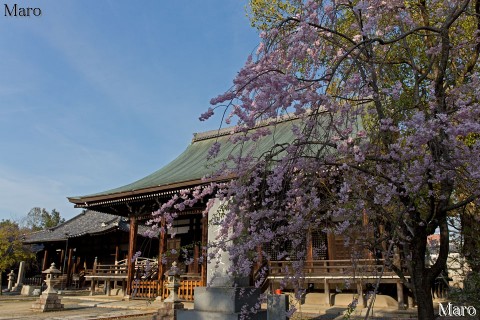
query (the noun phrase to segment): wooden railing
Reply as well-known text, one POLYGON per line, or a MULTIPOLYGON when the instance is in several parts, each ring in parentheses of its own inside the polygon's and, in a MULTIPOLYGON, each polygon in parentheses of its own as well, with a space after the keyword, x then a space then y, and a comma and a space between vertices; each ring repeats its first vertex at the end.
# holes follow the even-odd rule
POLYGON ((105 265, 99 264, 95 266, 94 267, 91 275, 101 276, 106 275, 116 275, 120 276, 122 275, 126 275, 127 273, 128 266, 126 265, 105 265))
MULTIPOLYGON (((151 299, 155 298, 160 294, 158 291, 159 286, 157 278, 158 276, 158 263, 155 259, 140 258, 136 260, 135 269, 135 278, 131 285, 132 297, 140 299, 151 299)), ((87 278, 91 279, 94 286, 95 279, 108 279, 114 281, 117 279, 126 279, 128 267, 125 259, 113 265, 108 265, 96 264, 87 278)), ((193 301, 194 292, 194 288, 203 285, 199 275, 192 276, 184 275, 177 293, 181 300, 193 301)), ((164 298, 168 297, 169 293, 166 280, 164 282, 162 296, 164 298)), ((92 293, 94 289, 92 285, 92 293)))
MULTIPOLYGON (((136 299, 155 299, 158 295, 158 280, 151 280, 135 279, 132 284, 132 297, 136 299)), ((178 299, 186 301, 193 301, 194 297, 194 288, 202 285, 201 280, 181 280, 180 286, 177 291, 178 299)), ((164 280, 163 284, 162 299, 164 299, 168 297, 171 291, 167 288, 168 282, 164 280)))
POLYGON ((111 292, 111 284, 113 281, 115 287, 117 286, 118 282, 122 282, 122 288, 125 289, 125 285, 127 278, 127 271, 128 267, 125 265, 108 265, 94 264, 94 268, 93 268, 91 273, 85 275, 85 280, 90 281, 91 295, 94 295, 96 290, 96 285, 100 282, 104 281, 104 290, 108 297, 111 292))
MULTIPOLYGON (((147 260, 150 263, 157 263, 157 259, 143 257, 139 257, 135 260, 135 264, 146 264, 147 260)), ((125 259, 117 261, 116 265, 126 265, 127 263, 127 259, 125 259)))
POLYGON ((42 275, 36 275, 36 276, 25 278, 23 282, 24 285, 39 286, 41 286, 43 281, 42 279, 42 275))
MULTIPOLYGON (((115 262, 115 264, 94 264, 93 269, 85 275, 92 276, 92 275, 99 276, 109 276, 114 275, 118 276, 127 275, 128 267, 126 259, 115 262)), ((157 260, 148 258, 143 258, 139 257, 135 262, 135 277, 139 278, 148 279, 156 279, 158 276, 158 264, 157 260)))
MULTIPOLYGON (((185 279, 187 280, 182 280, 177 292, 179 299, 187 301, 193 301, 194 299, 194 288, 197 287, 202 286, 202 281, 200 280, 189 280, 185 279)), ((167 288, 168 282, 164 281, 163 286, 162 298, 164 299, 168 297, 171 291, 167 288)))
POLYGON ((133 299, 134 298, 143 299, 153 299, 157 297, 158 295, 158 280, 151 280, 135 279, 132 284, 132 290, 131 290, 133 299))
MULTIPOLYGON (((303 271, 306 278, 316 276, 316 277, 327 276, 343 276, 347 277, 351 276, 374 277, 379 275, 384 267, 382 260, 362 259, 357 260, 318 260, 306 261, 304 264, 303 271)), ((294 261, 269 261, 269 276, 281 276, 293 272, 293 265, 294 261)), ((389 270, 385 270, 383 276, 395 274, 389 270)))
POLYGON ((154 280, 158 279, 158 263, 149 263, 151 262, 147 263, 135 264, 135 278, 140 278, 145 280, 150 279, 150 280, 154 280))

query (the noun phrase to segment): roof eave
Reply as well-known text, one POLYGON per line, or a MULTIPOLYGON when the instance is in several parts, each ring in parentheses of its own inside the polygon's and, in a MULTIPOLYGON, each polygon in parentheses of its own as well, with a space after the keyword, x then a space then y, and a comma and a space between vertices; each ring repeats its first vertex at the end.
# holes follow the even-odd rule
POLYGON ((59 239, 49 239, 31 240, 26 240, 21 242, 26 245, 27 245, 39 243, 45 243, 62 242, 66 242, 67 240, 67 238, 61 238, 63 239, 57 238, 59 239))
POLYGON ((68 197, 67 199, 78 207, 87 207, 103 201, 127 201, 131 198, 160 192, 166 195, 170 192, 173 194, 182 188, 190 187, 207 184, 213 182, 222 182, 230 180, 234 177, 229 175, 229 177, 225 177, 210 179, 198 179, 190 180, 168 184, 134 190, 115 193, 80 197, 68 197))

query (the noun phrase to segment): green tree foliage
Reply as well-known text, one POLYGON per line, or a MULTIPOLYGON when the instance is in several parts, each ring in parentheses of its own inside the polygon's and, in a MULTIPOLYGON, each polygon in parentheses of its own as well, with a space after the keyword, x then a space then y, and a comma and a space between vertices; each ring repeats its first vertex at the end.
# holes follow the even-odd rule
MULTIPOLYGON (((10 220, 1 220, 0 223, 0 280, 1 278, 1 274, 9 268, 11 268, 20 261, 28 260, 33 258, 33 254, 28 247, 24 246, 22 242, 24 237, 24 230, 21 229, 17 223, 10 220)), ((0 281, 0 287, 1 285, 1 279, 0 281)))
POLYGON ((65 222, 65 219, 61 217, 60 213, 55 209, 50 212, 43 208, 37 207, 33 207, 30 211, 27 216, 25 224, 27 228, 33 231, 36 231, 49 228, 54 227, 61 223, 65 222))
POLYGON ((290 16, 294 15, 298 10, 298 4, 296 5, 297 0, 250 0, 249 5, 247 9, 247 16, 250 18, 251 26, 262 31, 266 30, 272 26, 281 23, 285 19, 290 16))

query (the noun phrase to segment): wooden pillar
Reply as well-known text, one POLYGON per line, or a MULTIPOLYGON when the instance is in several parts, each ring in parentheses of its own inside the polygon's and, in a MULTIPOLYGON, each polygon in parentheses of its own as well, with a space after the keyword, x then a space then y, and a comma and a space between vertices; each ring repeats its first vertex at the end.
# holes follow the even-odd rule
POLYGON ((327 241, 328 259, 331 260, 335 260, 336 258, 336 253, 335 238, 335 234, 334 236, 333 232, 328 232, 327 237, 327 241))
MULTIPOLYGON (((117 267, 119 259, 119 247, 117 244, 115 247, 115 252, 114 263, 116 267, 115 268, 115 274, 118 274, 118 269, 117 267)), ((114 280, 114 285, 113 283, 114 289, 117 289, 117 280, 114 280)))
POLYGON ((77 256, 76 259, 76 261, 74 265, 74 273, 78 273, 80 272, 81 258, 77 256))
POLYGON ((395 245, 394 250, 393 265, 397 267, 399 269, 401 269, 401 257, 399 248, 396 246, 395 245))
POLYGON ((71 272, 72 274, 72 264, 73 248, 70 248, 68 251, 68 256, 66 274, 67 275, 66 282, 66 283, 67 288, 70 284, 72 277, 71 272))
POLYGON ((64 260, 66 257, 66 253, 64 249, 62 249, 60 253, 60 266, 59 264, 58 268, 61 268, 63 274, 65 271, 63 267, 64 265, 64 260))
MULTIPOLYGON (((307 262, 307 267, 312 268, 313 266, 313 241, 312 232, 310 228, 309 228, 307 232, 306 239, 307 250, 306 254, 307 254, 306 258, 307 262)), ((308 268, 307 272, 310 273, 314 270, 308 268)))
POLYGON ((397 285, 397 293, 398 309, 401 310, 405 309, 404 295, 403 288, 403 283, 400 281, 398 281, 396 285, 397 285))
POLYGON ((262 267, 263 263, 263 252, 262 247, 261 245, 257 245, 256 248, 257 257, 257 261, 255 271, 256 273, 262 267))
POLYGON ((327 306, 331 306, 330 294, 330 290, 329 283, 327 279, 324 279, 324 287, 325 297, 326 301, 325 301, 327 306))
POLYGON ((163 298, 163 278, 164 274, 167 270, 166 269, 167 266, 163 264, 163 255, 166 253, 167 249, 167 234, 165 218, 163 216, 161 219, 161 230, 159 236, 159 244, 158 267, 158 291, 157 295, 163 298))
POLYGON ((363 285, 361 281, 358 281, 357 284, 357 292, 359 297, 358 298, 358 305, 359 305, 364 308, 368 305, 366 305, 366 300, 364 299, 363 290, 363 285))
POLYGON ((198 274, 200 273, 199 260, 199 259, 201 255, 201 243, 202 233, 201 216, 199 215, 195 217, 194 222, 194 241, 193 262, 193 273, 198 274))
POLYGON ((138 229, 138 224, 137 219, 133 214, 128 218, 130 219, 129 242, 129 246, 127 262, 127 295, 131 295, 132 289, 131 287, 134 279, 134 261, 132 261, 135 254, 136 246, 136 241, 138 229))
POLYGON ((414 297, 409 295, 407 296, 408 308, 412 308, 415 307, 416 303, 414 297))
MULTIPOLYGON (((380 237, 382 238, 386 231, 385 230, 385 226, 382 224, 379 225, 379 229, 380 237)), ((387 248, 388 248, 387 244, 385 240, 384 239, 381 243, 382 248, 384 252, 387 252, 387 248)), ((384 256, 383 258, 385 258, 384 256)))
MULTIPOLYGON (((368 238, 363 240, 366 241, 374 241, 374 233, 373 233, 371 228, 369 228, 369 219, 367 213, 367 212, 364 208, 362 216, 362 227, 363 225, 365 231, 367 231, 366 236, 368 238)), ((375 258, 372 251, 366 248, 363 249, 363 250, 365 258, 368 259, 373 259, 375 258)))
POLYGON ((49 259, 48 250, 49 249, 45 249, 44 251, 44 255, 42 265, 42 271, 43 271, 49 268, 48 257, 49 259))
MULTIPOLYGON (((96 283, 95 278, 94 276, 91 281, 91 290, 90 295, 93 296, 95 292, 95 287, 96 283)), ((92 275, 96 276, 97 262, 98 264, 97 258, 96 256, 92 267, 92 275)))
POLYGON ((191 264, 192 268, 192 272, 196 274, 198 274, 199 268, 198 264, 199 258, 199 247, 196 241, 194 244, 193 259, 193 263, 191 264))
POLYGON ((325 270, 326 273, 333 272, 337 272, 337 270, 331 267, 335 265, 334 259, 335 261, 337 256, 335 241, 335 236, 333 232, 329 231, 327 234, 327 252, 329 263, 328 261, 328 266, 325 270))
POLYGON ((105 293, 107 296, 111 296, 111 279, 105 279, 104 285, 105 289, 105 293))
POLYGON ((198 241, 199 241, 197 232, 200 230, 199 225, 198 217, 195 216, 190 219, 189 232, 193 234, 193 243, 192 241, 193 249, 193 262, 191 263, 187 266, 189 274, 190 273, 198 273, 199 270, 198 265, 199 252, 198 245, 198 241))
POLYGON ((202 257, 203 259, 201 268, 201 272, 202 286, 206 286, 207 282, 207 252, 206 248, 208 243, 208 215, 206 214, 202 219, 202 237, 201 241, 202 249, 202 257))

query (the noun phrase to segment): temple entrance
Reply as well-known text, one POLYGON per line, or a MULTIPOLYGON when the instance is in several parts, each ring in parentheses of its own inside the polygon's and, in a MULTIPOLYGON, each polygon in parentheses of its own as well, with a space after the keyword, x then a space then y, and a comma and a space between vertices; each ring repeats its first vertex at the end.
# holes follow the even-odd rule
POLYGON ((184 300, 193 301, 193 289, 198 286, 204 286, 205 282, 203 274, 205 268, 202 257, 202 243, 206 243, 206 227, 201 213, 183 213, 176 219, 166 235, 160 236, 158 253, 151 265, 155 265, 157 272, 147 276, 147 272, 135 272, 131 285, 130 291, 132 299, 151 299, 161 295, 164 298, 168 297, 169 293, 166 285, 164 273, 171 268, 174 261, 181 272, 181 284, 178 290, 178 295, 184 300), (162 265, 158 265, 158 258, 165 263, 162 265))

